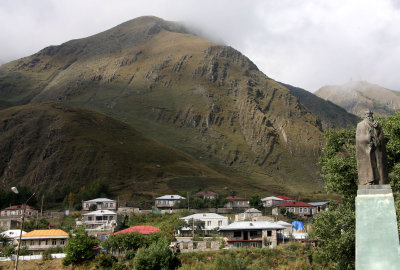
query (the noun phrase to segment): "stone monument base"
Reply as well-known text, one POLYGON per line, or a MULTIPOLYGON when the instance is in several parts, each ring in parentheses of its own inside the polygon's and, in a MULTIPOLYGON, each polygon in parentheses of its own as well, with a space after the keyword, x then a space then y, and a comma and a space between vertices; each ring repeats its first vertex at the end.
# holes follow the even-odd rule
POLYGON ((392 191, 390 185, 360 185, 357 192, 356 203, 356 270, 363 270, 370 269, 379 270, 400 269, 399 242, 395 207, 392 191))

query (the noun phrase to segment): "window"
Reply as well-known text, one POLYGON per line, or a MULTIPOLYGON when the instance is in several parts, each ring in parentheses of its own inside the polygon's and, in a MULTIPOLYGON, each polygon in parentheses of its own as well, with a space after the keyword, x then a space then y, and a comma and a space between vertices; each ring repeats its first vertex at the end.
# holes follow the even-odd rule
POLYGON ((219 227, 222 226, 222 220, 218 220, 218 225, 219 227))
POLYGON ((34 244, 34 240, 31 240, 30 243, 31 246, 35 245, 34 244))
POLYGON ((108 203, 105 203, 105 207, 108 207, 108 203))
POLYGON ((303 208, 300 207, 299 209, 299 213, 302 213, 303 212, 303 208))
POLYGON ((256 231, 250 231, 250 237, 254 237, 258 235, 258 232, 256 231))
POLYGON ((242 247, 242 243, 240 242, 235 242, 234 245, 235 247, 240 248, 242 247))
POLYGON ((286 212, 290 212, 290 208, 287 207, 286 210, 286 212))
POLYGON ((207 221, 207 226, 211 226, 211 221, 207 221))
POLYGON ((88 218, 88 221, 92 221, 92 217, 90 215, 88 218))
POLYGON ((295 210, 294 208, 293 208, 291 208, 291 212, 293 212, 294 214, 295 210))
POLYGON ((55 246, 57 245, 57 243, 56 239, 52 239, 52 245, 55 246))
POLYGON ((269 237, 272 236, 272 231, 268 230, 267 233, 268 238, 269 237))
POLYGON ((234 231, 233 236, 236 237, 241 237, 241 231, 234 231))
POLYGON ((307 213, 308 213, 308 208, 304 208, 304 212, 307 213))
POLYGON ((86 204, 86 208, 89 208, 89 204, 86 204))
POLYGON ((258 248, 259 247, 259 243, 257 242, 251 242, 251 246, 254 248, 258 248))
POLYGON ((48 244, 48 240, 46 238, 45 243, 46 247, 48 244))
POLYGON ((62 247, 65 243, 65 239, 61 239, 60 241, 60 245, 62 245, 62 247))
POLYGON ((113 207, 113 203, 110 203, 110 207, 113 207))

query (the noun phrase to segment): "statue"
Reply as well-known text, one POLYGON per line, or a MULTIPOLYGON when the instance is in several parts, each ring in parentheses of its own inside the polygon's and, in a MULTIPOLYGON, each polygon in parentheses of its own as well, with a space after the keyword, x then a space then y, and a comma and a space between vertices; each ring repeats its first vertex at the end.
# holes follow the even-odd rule
POLYGON ((359 184, 362 185, 369 185, 388 184, 387 170, 386 165, 386 151, 383 131, 381 125, 373 118, 373 114, 370 110, 366 111, 364 120, 358 123, 356 133, 356 153, 359 184))

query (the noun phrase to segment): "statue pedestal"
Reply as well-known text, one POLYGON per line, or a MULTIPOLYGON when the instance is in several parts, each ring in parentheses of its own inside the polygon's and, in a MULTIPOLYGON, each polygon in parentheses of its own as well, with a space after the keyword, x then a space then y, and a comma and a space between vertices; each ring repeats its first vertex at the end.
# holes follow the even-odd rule
POLYGON ((392 269, 400 269, 399 242, 396 215, 392 191, 390 185, 374 185, 368 186, 358 186, 356 201, 356 270, 372 269, 376 270, 381 269, 387 270, 392 269))

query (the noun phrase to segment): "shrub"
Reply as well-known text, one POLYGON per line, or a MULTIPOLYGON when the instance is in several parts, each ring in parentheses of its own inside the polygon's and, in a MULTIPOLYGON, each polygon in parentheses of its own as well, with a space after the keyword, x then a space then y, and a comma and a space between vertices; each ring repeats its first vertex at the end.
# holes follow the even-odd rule
POLYGON ((112 267, 117 261, 117 260, 114 255, 101 253, 95 257, 95 261, 96 269, 107 269, 112 267))
MULTIPOLYGON (((63 252, 63 248, 59 246, 55 247, 53 247, 48 249, 43 252, 42 256, 42 260, 51 260, 52 258, 51 254, 61 253, 63 252)), ((21 255, 21 250, 20 253, 21 255)))
POLYGON ((64 250, 65 250, 66 256, 63 260, 63 264, 66 265, 75 264, 79 264, 85 261, 92 260, 96 254, 92 247, 99 244, 99 240, 93 237, 87 235, 87 234, 82 226, 75 231, 75 237, 72 238, 70 237, 68 242, 64 250))
POLYGON ((180 266, 180 262, 178 258, 172 252, 169 246, 168 242, 166 238, 163 238, 158 241, 152 244, 147 248, 143 248, 139 250, 134 260, 134 269, 139 270, 171 269, 175 269, 180 266))

